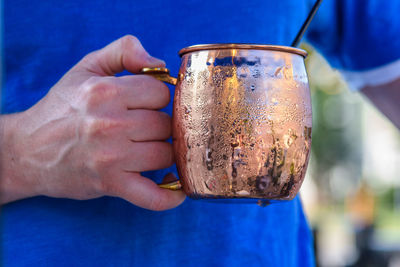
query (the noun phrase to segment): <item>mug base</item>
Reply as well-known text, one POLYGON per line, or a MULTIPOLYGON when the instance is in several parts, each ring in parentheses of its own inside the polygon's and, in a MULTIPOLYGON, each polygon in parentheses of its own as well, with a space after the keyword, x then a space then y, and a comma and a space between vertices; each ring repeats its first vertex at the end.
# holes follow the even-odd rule
POLYGON ((259 205, 261 207, 265 207, 274 204, 286 202, 291 200, 283 200, 267 199, 247 198, 219 198, 221 199, 215 198, 195 198, 194 200, 204 201, 209 203, 222 204, 246 204, 246 205, 250 204, 254 205, 255 204, 259 205))

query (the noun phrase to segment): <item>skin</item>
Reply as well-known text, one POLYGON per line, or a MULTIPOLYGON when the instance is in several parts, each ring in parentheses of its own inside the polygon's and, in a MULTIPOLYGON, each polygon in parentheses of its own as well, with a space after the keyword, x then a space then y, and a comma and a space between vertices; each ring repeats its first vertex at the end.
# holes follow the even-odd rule
MULTIPOLYGON (((117 73, 127 70, 132 73, 137 73, 144 67, 160 67, 166 64, 162 61, 152 57, 145 51, 138 39, 132 36, 125 36, 100 50, 90 53, 64 75, 51 89, 46 96, 31 108, 22 113, 0 116, 0 203, 6 203, 34 196, 44 196, 77 199, 91 199, 103 196, 114 196, 122 198, 138 206, 152 210, 164 210, 173 208, 181 204, 185 198, 183 191, 173 191, 159 188, 152 180, 141 176, 140 172, 160 169, 168 167, 174 163, 172 145, 164 141, 171 136, 171 118, 165 113, 158 111, 170 102, 169 88, 163 83, 146 75, 113 76, 117 73)), ((167 175, 164 180, 176 179, 171 175, 167 175)))

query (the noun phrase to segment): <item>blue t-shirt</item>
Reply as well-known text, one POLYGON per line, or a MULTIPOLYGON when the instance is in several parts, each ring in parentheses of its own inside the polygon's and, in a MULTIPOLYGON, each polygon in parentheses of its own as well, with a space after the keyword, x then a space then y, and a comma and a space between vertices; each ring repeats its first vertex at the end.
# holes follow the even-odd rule
MULTIPOLYGON (((108 197, 84 201, 37 197, 6 204, 2 210, 2 258, 5 266, 172 266, 281 266, 314 266, 313 241, 298 197, 291 201, 271 205, 265 208, 252 204, 218 204, 188 199, 180 206, 172 210, 157 212, 141 209, 121 199, 108 197)), ((47 2, 30 0, 6 0, 4 4, 4 32, 5 78, 2 94, 2 113, 10 113, 26 110, 44 96, 63 74, 86 54, 126 34, 136 35, 151 55, 164 59, 175 76, 181 63, 176 51, 186 46, 203 43, 259 43, 289 45, 314 2, 306 0, 244 1, 198 1, 194 0, 176 1, 82 1, 76 0, 47 2)), ((399 27, 396 11, 400 5, 386 1, 345 1, 325 0, 307 36, 329 57, 336 66, 352 69, 365 69, 387 63, 400 56, 400 44, 391 23, 394 19, 399 27), (379 46, 385 46, 385 51, 371 50, 379 46)), ((174 168, 144 174, 157 181, 174 168)), ((172 109, 170 104, 165 110, 170 113, 172 109)))

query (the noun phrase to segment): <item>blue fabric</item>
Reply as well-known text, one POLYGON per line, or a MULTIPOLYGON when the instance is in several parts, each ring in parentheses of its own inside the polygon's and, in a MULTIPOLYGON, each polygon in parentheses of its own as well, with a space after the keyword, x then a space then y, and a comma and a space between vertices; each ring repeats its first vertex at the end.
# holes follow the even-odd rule
POLYGON ((308 32, 308 40, 323 54, 329 59, 330 64, 334 67, 346 70, 355 71, 359 71, 366 70, 384 65, 400 58, 400 16, 398 15, 400 10, 400 1, 392 0, 385 1, 375 0, 324 0, 319 11, 316 15, 308 32))
POLYGON ((3 211, 3 248, 4 266, 243 266, 247 264, 251 266, 313 266, 312 241, 298 198, 294 201, 262 208, 252 204, 218 204, 192 200, 185 201, 183 205, 173 210, 162 212, 153 212, 138 208, 122 200, 108 197, 89 201, 78 201, 43 198, 45 197, 16 202, 6 206, 3 211))
MULTIPOLYGON (((109 266, 244 266, 314 266, 312 238, 298 198, 292 201, 274 204, 265 208, 247 204, 217 204, 187 199, 184 204, 175 209, 162 212, 152 212, 134 206, 123 200, 109 197, 86 201, 37 197, 8 204, 2 208, 2 258, 5 266, 109 266)), ((30 0, 6 0, 4 4, 4 47, 6 76, 2 98, 3 114, 26 110, 44 96, 63 74, 83 56, 126 34, 132 34, 138 37, 150 54, 165 60, 173 74, 177 73, 180 62, 177 51, 185 46, 202 43, 236 42, 245 43, 263 43, 289 45, 307 14, 312 3, 306 0, 244 1, 161 1, 81 1, 75 0, 46 2, 30 0)), ((333 61, 350 67, 365 68, 382 61, 363 61, 361 56, 352 57, 352 48, 362 36, 346 34, 345 41, 336 39, 343 31, 343 23, 352 22, 354 15, 361 15, 357 10, 333 13, 328 7, 320 19, 324 24, 314 24, 309 36, 333 61), (326 35, 322 30, 322 26, 331 26, 326 35), (347 47, 344 55, 339 55, 343 45, 347 47), (339 14, 348 16, 344 18, 335 18, 339 14)), ((151 178, 158 180, 175 168, 146 173, 151 178)), ((335 10, 344 8, 345 4, 337 0, 335 10)), ((171 113, 171 105, 164 110, 171 113)))

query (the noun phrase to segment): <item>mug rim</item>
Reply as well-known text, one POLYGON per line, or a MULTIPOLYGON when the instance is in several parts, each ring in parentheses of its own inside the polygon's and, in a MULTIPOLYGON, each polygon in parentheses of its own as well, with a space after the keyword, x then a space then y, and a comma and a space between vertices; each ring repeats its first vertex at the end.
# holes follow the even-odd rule
POLYGON ((179 56, 181 57, 185 54, 198 51, 207 50, 233 49, 259 50, 277 51, 281 52, 285 52, 299 55, 306 58, 308 54, 305 50, 293 47, 276 45, 253 44, 249 44, 243 43, 245 44, 235 43, 218 43, 214 44, 201 44, 189 46, 182 49, 178 52, 179 56))

